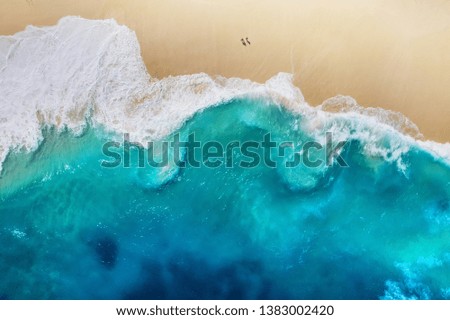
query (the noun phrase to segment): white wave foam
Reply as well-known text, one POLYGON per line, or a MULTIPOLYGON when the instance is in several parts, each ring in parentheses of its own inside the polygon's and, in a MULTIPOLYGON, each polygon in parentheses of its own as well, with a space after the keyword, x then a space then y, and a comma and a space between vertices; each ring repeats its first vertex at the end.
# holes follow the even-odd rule
POLYGON ((450 143, 440 143, 433 141, 428 140, 426 141, 417 141, 417 144, 429 152, 437 159, 442 159, 450 163, 450 143))
MULTIPOLYGON (((370 143, 367 152, 384 155, 386 159, 399 157, 387 149, 395 150, 401 155, 414 140, 398 133, 404 126, 416 134, 413 124, 393 113, 384 113, 379 109, 364 109, 351 102, 355 106, 342 108, 338 113, 329 112, 340 98, 326 102, 320 108, 313 108, 307 105, 299 89, 294 86, 290 74, 280 73, 263 84, 237 78, 211 77, 203 73, 191 75, 168 77, 161 80, 150 77, 140 55, 140 49, 135 33, 126 27, 118 25, 114 20, 88 20, 77 17, 64 17, 55 26, 39 28, 29 26, 26 30, 11 36, 0 36, 0 167, 9 152, 18 150, 33 151, 43 139, 41 129, 45 126, 53 126, 59 130, 69 129, 77 134, 83 132, 88 117, 94 126, 100 125, 114 132, 129 132, 133 140, 143 142, 167 135, 201 109, 241 97, 263 98, 282 105, 294 112, 301 112, 306 120, 302 128, 318 133, 331 130, 344 138, 356 138, 370 143), (386 148, 385 140, 388 133, 391 137, 386 148), (407 121, 400 126, 398 119, 407 121)), ((420 142, 420 146, 450 160, 450 145, 420 142)))

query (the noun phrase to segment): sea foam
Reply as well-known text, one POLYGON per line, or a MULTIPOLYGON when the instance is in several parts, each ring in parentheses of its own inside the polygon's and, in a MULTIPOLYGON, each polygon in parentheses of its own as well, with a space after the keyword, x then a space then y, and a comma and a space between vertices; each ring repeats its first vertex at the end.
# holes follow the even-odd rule
POLYGON ((377 108, 362 108, 350 97, 336 97, 328 100, 318 107, 311 107, 306 103, 300 90, 292 84, 292 74, 280 73, 262 84, 238 78, 212 77, 204 73, 169 77, 160 80, 149 76, 140 54, 140 48, 135 33, 125 26, 118 25, 115 20, 89 20, 78 17, 64 17, 54 26, 38 28, 31 26, 12 36, 0 36, 0 166, 10 152, 35 150, 43 139, 42 130, 46 127, 54 127, 58 131, 70 130, 75 134, 81 134, 87 125, 100 126, 112 133, 128 132, 133 140, 142 142, 162 137, 169 134, 200 110, 239 98, 250 98, 261 99, 283 106, 292 112, 301 113, 305 120, 301 127, 321 139, 325 131, 331 131, 341 139, 357 139, 364 142, 366 154, 382 157, 389 161, 400 161, 401 156, 413 145, 429 150, 439 159, 450 161, 450 144, 419 141, 420 133, 415 125, 401 114, 377 108))

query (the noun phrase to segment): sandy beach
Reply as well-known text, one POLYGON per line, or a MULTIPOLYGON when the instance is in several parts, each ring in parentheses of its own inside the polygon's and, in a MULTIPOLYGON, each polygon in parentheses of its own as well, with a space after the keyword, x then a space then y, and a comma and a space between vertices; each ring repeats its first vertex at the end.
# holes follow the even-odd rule
POLYGON ((7 35, 23 30, 27 25, 54 25, 62 16, 75 15, 93 19, 112 18, 136 31, 147 68, 152 76, 159 78, 167 76, 203 72, 213 75, 248 78, 261 83, 281 71, 293 73, 296 85, 300 87, 307 101, 316 106, 326 99, 339 94, 353 96, 361 105, 385 108, 401 112, 418 125, 425 138, 443 142, 450 142, 450 1, 396 0, 368 0, 363 2, 354 0, 286 0, 282 1, 266 0, 133 0, 92 1, 44 0, 0 0, 0 34, 7 35), (240 38, 248 38, 251 44, 243 45, 240 38))

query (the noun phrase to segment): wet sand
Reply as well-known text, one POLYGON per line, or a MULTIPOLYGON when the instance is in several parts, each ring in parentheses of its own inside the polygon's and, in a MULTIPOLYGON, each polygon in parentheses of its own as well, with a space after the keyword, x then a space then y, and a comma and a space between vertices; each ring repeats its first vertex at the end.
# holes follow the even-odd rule
POLYGON ((26 25, 52 25, 65 15, 77 15, 93 19, 112 18, 136 31, 144 59, 150 74, 155 77, 203 72, 213 75, 247 78, 262 82, 281 71, 293 73, 296 85, 300 87, 307 101, 314 106, 337 94, 351 95, 363 106, 381 107, 402 112, 418 125, 425 138, 443 142, 450 141, 450 2, 442 0, 367 0, 363 2, 356 0, 283 0, 132 0, 93 1, 43 0, 0 0, 0 34, 12 34, 24 29, 26 25), (244 46, 240 40, 247 37, 252 44, 244 46))

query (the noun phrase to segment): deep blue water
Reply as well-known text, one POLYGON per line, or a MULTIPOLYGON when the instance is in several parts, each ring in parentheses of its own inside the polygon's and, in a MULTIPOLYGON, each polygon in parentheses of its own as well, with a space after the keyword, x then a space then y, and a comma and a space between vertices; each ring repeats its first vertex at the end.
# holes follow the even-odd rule
MULTIPOLYGON (((362 152, 364 145, 356 140, 347 143, 341 153, 349 167, 309 168, 304 166, 288 169, 280 159, 276 169, 261 164, 254 168, 226 167, 174 168, 167 170, 137 167, 137 150, 131 149, 132 167, 103 168, 100 163, 108 158, 101 152, 108 135, 100 128, 90 128, 79 138, 68 133, 56 134, 50 129, 45 131, 45 140, 37 151, 30 154, 14 154, 7 159, 1 179, 0 226, 0 296, 9 299, 312 299, 368 299, 391 298, 450 299, 450 168, 421 150, 413 148, 402 158, 408 169, 404 173, 393 163, 368 157, 362 152)), ((225 145, 231 141, 262 141, 265 134, 270 133, 275 141, 306 141, 312 138, 297 128, 302 118, 275 106, 259 106, 263 102, 243 100, 212 108, 198 114, 177 131, 184 138, 193 132, 199 141, 215 140, 225 145)), ((234 163, 243 159, 237 154, 234 163)))

